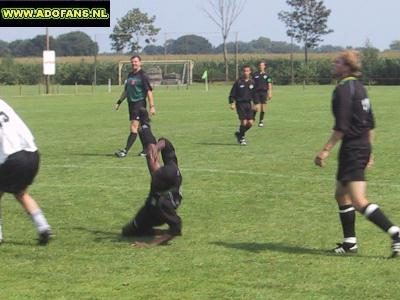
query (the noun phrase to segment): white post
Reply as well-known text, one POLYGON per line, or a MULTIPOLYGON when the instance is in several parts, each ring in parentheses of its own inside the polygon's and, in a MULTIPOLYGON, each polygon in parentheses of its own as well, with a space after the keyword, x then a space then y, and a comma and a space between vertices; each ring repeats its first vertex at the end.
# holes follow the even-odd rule
POLYGON ((111 93, 111 80, 109 77, 108 82, 108 93, 111 93))
POLYGON ((205 89, 207 93, 209 89, 208 88, 208 75, 205 79, 205 89))

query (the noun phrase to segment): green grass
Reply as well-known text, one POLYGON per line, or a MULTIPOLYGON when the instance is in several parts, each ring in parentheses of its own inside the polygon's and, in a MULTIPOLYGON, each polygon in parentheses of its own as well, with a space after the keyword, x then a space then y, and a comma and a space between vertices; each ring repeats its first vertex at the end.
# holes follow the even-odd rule
MULTIPOLYGON (((30 192, 40 203, 57 237, 47 248, 35 245, 36 232, 29 219, 9 194, 2 201, 5 244, 0 247, 0 299, 261 299, 398 299, 400 295, 397 285, 399 261, 387 260, 390 242, 386 236, 359 215, 356 223, 361 250, 356 257, 336 257, 325 252, 341 240, 341 231, 333 196, 336 165, 336 152, 331 154, 326 169, 313 167, 313 158, 329 136, 332 125, 330 102, 332 86, 298 87, 275 87, 274 96, 266 116, 266 128, 260 129, 255 127, 248 132, 248 147, 236 146, 233 134, 237 127, 236 114, 228 109, 227 96, 230 86, 213 86, 207 94, 201 85, 188 90, 160 89, 155 91, 157 114, 152 123, 155 136, 167 136, 174 142, 182 170, 184 199, 179 211, 183 219, 183 236, 173 240, 170 246, 147 249, 134 249, 130 247, 131 240, 119 237, 120 227, 130 219, 143 202, 148 192, 149 180, 144 159, 134 155, 141 149, 137 142, 129 157, 119 160, 109 155, 124 144, 128 131, 126 103, 118 113, 110 109, 119 92, 78 95, 41 96, 37 95, 18 97, 18 90, 0 93, 22 117, 33 131, 42 155, 41 170, 30 192)), ((374 146, 376 165, 369 173, 369 199, 378 203, 393 220, 400 223, 398 171, 399 167, 398 140, 400 87, 374 87, 369 90, 377 120, 377 140, 374 146)))

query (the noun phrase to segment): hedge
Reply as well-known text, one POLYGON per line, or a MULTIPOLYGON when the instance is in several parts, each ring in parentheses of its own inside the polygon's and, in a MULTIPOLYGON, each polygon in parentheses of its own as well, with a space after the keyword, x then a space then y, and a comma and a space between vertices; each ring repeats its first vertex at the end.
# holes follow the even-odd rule
MULTIPOLYGON (((14 85, 15 84, 37 84, 43 82, 43 76, 37 74, 42 74, 42 68, 41 64, 33 63, 23 63, 15 62, 11 59, 3 59, 0 65, 0 84, 14 85)), ((76 82, 79 84, 92 84, 94 79, 94 63, 82 60, 81 62, 70 62, 58 63, 56 66, 56 75, 52 77, 52 82, 59 84, 70 85, 76 82)), ((312 84, 327 84, 332 83, 331 66, 331 60, 322 58, 310 61, 307 69, 302 61, 296 59, 293 63, 295 83, 303 83, 307 77, 307 83, 312 84)), ((368 66, 370 71, 373 76, 365 76, 364 79, 370 83, 382 85, 400 85, 400 58, 380 58, 372 66, 368 66)), ((209 77, 210 81, 220 81, 224 80, 224 66, 223 62, 213 61, 197 61, 194 66, 193 75, 193 81, 200 81, 204 70, 208 70, 209 77)), ((275 59, 267 62, 267 67, 273 79, 274 83, 283 85, 291 83, 291 61, 287 59, 275 59)), ((118 64, 113 62, 101 61, 97 63, 96 70, 97 84, 107 84, 109 77, 114 85, 118 83, 118 64)), ((230 60, 229 67, 230 73, 229 77, 230 81, 235 79, 235 63, 230 60)), ((239 66, 246 64, 256 67, 257 63, 256 59, 239 60, 239 66)))

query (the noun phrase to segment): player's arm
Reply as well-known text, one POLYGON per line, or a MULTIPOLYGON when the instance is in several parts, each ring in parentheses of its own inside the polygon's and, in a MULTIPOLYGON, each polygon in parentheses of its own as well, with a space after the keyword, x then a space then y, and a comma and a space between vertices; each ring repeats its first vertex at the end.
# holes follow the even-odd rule
MULTIPOLYGON (((371 145, 372 145, 375 139, 375 133, 373 129, 371 129, 370 131, 369 129, 368 135, 369 141, 371 145)), ((367 166, 368 167, 372 167, 372 166, 374 163, 374 156, 372 152, 371 152, 367 166)))
POLYGON ((154 98, 151 85, 148 77, 146 74, 142 74, 142 78, 144 89, 145 94, 146 94, 149 106, 149 109, 150 115, 155 115, 156 112, 154 102, 154 98))
POLYGON ((154 176, 155 172, 160 168, 159 157, 157 146, 156 144, 150 143, 149 143, 146 148, 146 152, 147 154, 146 156, 148 168, 151 175, 152 176, 154 176))
POLYGON ((125 89, 124 89, 119 99, 114 105, 114 109, 117 110, 118 110, 121 104, 127 97, 127 93, 125 89))
POLYGON ((236 102, 236 94, 237 86, 238 84, 236 80, 235 82, 231 89, 230 94, 228 98, 230 106, 230 109, 234 110, 236 106, 235 104, 236 102))
POLYGON ((156 112, 154 103, 154 99, 153 95, 152 90, 148 90, 147 94, 148 104, 149 102, 150 113, 151 115, 155 115, 156 112))
POLYGON ((272 83, 270 82, 267 83, 268 91, 268 95, 267 93, 268 100, 271 100, 272 98, 272 83))
POLYGON ((344 135, 343 132, 334 130, 331 136, 328 141, 324 146, 323 148, 318 154, 315 158, 314 161, 316 165, 321 167, 325 164, 324 160, 328 157, 330 152, 334 147, 337 143, 338 141, 342 139, 344 135))

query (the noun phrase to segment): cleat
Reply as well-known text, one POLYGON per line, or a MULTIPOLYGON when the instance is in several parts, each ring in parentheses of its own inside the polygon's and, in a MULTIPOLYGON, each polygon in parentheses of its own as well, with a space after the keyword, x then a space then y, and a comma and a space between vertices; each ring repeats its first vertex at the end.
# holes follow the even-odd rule
POLYGON ((123 158, 127 156, 127 151, 124 149, 122 149, 114 153, 116 157, 121 158, 123 158))
POLYGON ((41 245, 47 245, 51 239, 52 239, 53 235, 50 229, 44 231, 39 233, 38 244, 41 245))
POLYGON ((142 151, 138 153, 138 156, 145 157, 147 156, 147 154, 145 150, 143 149, 142 151))
POLYGON ((347 243, 338 243, 336 248, 332 249, 332 251, 333 253, 342 255, 347 254, 353 254, 357 253, 358 249, 358 248, 357 244, 347 243))
POLYGON ((260 123, 259 121, 258 127, 264 127, 264 123, 261 121, 260 123))
POLYGON ((399 256, 400 252, 400 238, 397 238, 393 240, 392 243, 391 249, 392 253, 391 252, 390 258, 395 258, 399 256))
POLYGON ((243 138, 240 140, 240 145, 242 146, 246 146, 247 144, 246 140, 243 138))
POLYGON ((239 132, 238 131, 234 133, 234 134, 236 138, 238 143, 240 144, 241 140, 239 132))

